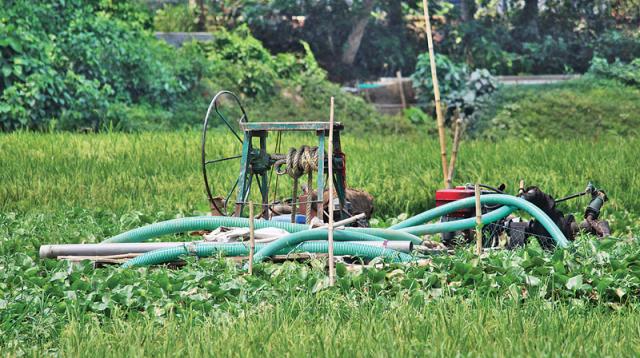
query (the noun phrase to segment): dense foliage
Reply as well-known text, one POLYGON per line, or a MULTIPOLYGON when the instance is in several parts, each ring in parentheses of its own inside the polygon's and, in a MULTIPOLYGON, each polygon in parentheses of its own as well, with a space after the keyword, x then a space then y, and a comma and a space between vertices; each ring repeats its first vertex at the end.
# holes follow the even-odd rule
POLYGON ((613 63, 610 63, 605 59, 597 57, 593 59, 589 72, 595 76, 618 80, 619 81, 628 85, 640 88, 640 58, 637 58, 628 63, 624 63, 617 58, 613 63))
MULTIPOLYGON (((444 53, 456 62, 464 63, 473 69, 484 68, 501 75, 525 73, 585 73, 594 54, 612 61, 618 58, 627 62, 640 55, 640 38, 637 30, 640 23, 640 7, 637 0, 564 0, 548 1, 541 4, 534 0, 475 1, 473 0, 429 2, 437 53, 444 53)), ((421 1, 358 0, 354 1, 331 0, 315 1, 240 1, 236 0, 218 1, 198 0, 194 15, 177 28, 189 26, 197 18, 202 29, 223 27, 232 28, 247 22, 270 50, 278 52, 303 49, 299 46, 300 39, 308 42, 324 68, 328 70, 331 78, 343 81, 373 77, 394 75, 397 70, 407 73, 413 72, 416 61, 416 54, 426 49, 421 1)), ((176 16, 184 13, 184 7, 177 7, 176 16)))
MULTIPOLYGON (((435 59, 439 85, 442 94, 441 102, 445 109, 447 122, 457 115, 465 122, 472 123, 477 120, 477 110, 484 103, 488 101, 490 96, 498 87, 496 79, 485 69, 477 69, 472 71, 464 64, 457 64, 444 55, 437 54, 435 59)), ((413 85, 417 92, 418 100, 422 107, 428 107, 430 112, 434 112, 432 103, 434 98, 429 55, 424 54, 419 56, 415 71, 411 77, 413 85)))
MULTIPOLYGON (((120 6, 108 1, 51 1, 34 4, 10 1, 0 11, 0 68, 0 130, 14 130, 20 128, 43 130, 57 128, 61 129, 94 131, 107 127, 128 130, 143 128, 182 128, 200 123, 212 95, 223 88, 238 92, 260 119, 326 117, 328 97, 340 94, 339 88, 327 81, 325 72, 318 67, 310 50, 298 56, 290 54, 271 55, 250 33, 245 26, 231 32, 220 30, 212 44, 191 43, 177 50, 156 39, 145 28, 149 19, 144 12, 124 1, 120 6)), ((337 100, 339 115, 354 121, 356 125, 366 120, 370 124, 382 123, 372 109, 361 100, 349 95, 340 95, 337 100)))
POLYGON ((186 95, 194 86, 194 79, 182 77, 178 74, 180 63, 175 65, 172 51, 168 46, 153 40, 150 34, 144 31, 142 22, 130 17, 139 12, 126 8, 122 13, 115 8, 107 6, 110 2, 52 1, 35 4, 10 1, 3 7, 0 28, 2 35, 2 105, 0 109, 0 128, 7 130, 21 128, 44 129, 52 127, 95 130, 106 124, 119 125, 122 119, 124 107, 140 103, 162 107, 168 106, 172 99, 186 95))

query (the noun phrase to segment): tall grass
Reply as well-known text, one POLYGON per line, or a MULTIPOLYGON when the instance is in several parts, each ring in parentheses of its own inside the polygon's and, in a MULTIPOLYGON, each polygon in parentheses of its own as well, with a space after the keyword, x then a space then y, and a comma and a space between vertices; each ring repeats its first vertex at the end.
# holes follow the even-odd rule
MULTIPOLYGON (((199 132, 175 133, 110 134, 88 135, 60 134, 47 135, 19 133, 0 135, 0 212, 42 212, 73 208, 110 211, 120 214, 137 211, 149 214, 161 211, 170 215, 208 210, 200 171, 199 132)), ((519 141, 514 139, 497 142, 485 141, 470 141, 462 144, 455 183, 479 181, 492 184, 506 183, 510 192, 515 192, 518 181, 523 178, 527 184, 537 185, 557 197, 582 190, 590 180, 607 191, 610 199, 605 213, 640 210, 640 175, 637 164, 638 139, 622 138, 596 141, 582 139, 568 140, 519 141)), ((347 155, 347 174, 349 187, 366 189, 375 196, 376 216, 384 217, 395 216, 403 212, 415 213, 434 206, 434 191, 442 186, 436 140, 415 134, 411 136, 389 137, 377 135, 362 137, 344 136, 343 148, 347 155)), ((231 161, 210 172, 214 193, 226 193, 237 176, 240 162, 231 161)), ((239 153, 241 148, 231 136, 210 134, 210 158, 239 153)), ((287 135, 282 150, 305 143, 313 144, 316 139, 287 135)), ((564 210, 579 213, 586 204, 586 199, 561 205, 564 210)), ((280 197, 289 197, 290 178, 280 178, 280 197)), ((272 147, 276 138, 270 137, 272 147)))
POLYGON ((612 313, 602 308, 582 309, 564 305, 550 305, 544 302, 532 301, 524 305, 479 299, 469 301, 449 300, 435 302, 420 306, 402 305, 390 308, 373 301, 356 306, 341 306, 342 301, 331 302, 329 298, 312 299, 295 297, 284 304, 267 308, 257 313, 233 317, 219 316, 198 320, 188 317, 173 317, 160 324, 145 319, 129 320, 119 319, 103 324, 93 321, 73 321, 61 334, 59 349, 63 355, 80 356, 90 352, 94 356, 217 356, 221 357, 244 356, 302 357, 343 356, 353 357, 422 356, 446 357, 455 356, 484 356, 501 357, 524 356, 616 356, 620 354, 631 356, 640 354, 640 314, 634 308, 612 313))

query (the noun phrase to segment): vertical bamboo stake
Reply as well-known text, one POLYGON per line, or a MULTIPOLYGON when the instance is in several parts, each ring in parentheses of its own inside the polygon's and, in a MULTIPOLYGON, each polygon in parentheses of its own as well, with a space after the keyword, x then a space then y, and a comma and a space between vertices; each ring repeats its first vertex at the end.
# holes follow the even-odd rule
POLYGON ((254 221, 254 208, 253 203, 251 200, 249 203, 249 229, 250 236, 249 259, 249 275, 252 275, 253 271, 253 261, 255 248, 255 244, 254 221))
POLYGON ((328 170, 329 186, 328 229, 328 238, 329 282, 330 286, 334 286, 335 280, 334 253, 333 245, 334 233, 334 221, 333 212, 334 207, 333 202, 334 198, 333 167, 333 137, 334 115, 334 97, 331 97, 330 104, 330 121, 328 145, 328 170))
POLYGON ((477 255, 481 255, 482 251, 482 221, 481 217, 482 215, 481 208, 480 193, 480 189, 479 184, 475 183, 475 198, 476 220, 476 249, 477 255))
POLYGON ((441 157, 443 173, 443 180, 446 188, 448 175, 447 162, 446 140, 445 136, 444 121, 440 99, 440 94, 433 46, 432 33, 428 10, 428 5, 427 0, 423 0, 424 15, 426 26, 426 32, 428 44, 432 80, 433 84, 438 129, 440 145, 441 157))
POLYGON ((402 108, 403 110, 407 108, 407 105, 404 90, 402 80, 402 76, 401 71, 397 71, 396 73, 397 81, 399 88, 401 102, 402 108))
POLYGON ((453 144, 452 154, 449 165, 448 170, 447 183, 446 188, 448 189, 452 187, 452 181, 455 171, 455 166, 457 158, 459 146, 461 139, 462 126, 462 122, 459 117, 456 121, 453 144))

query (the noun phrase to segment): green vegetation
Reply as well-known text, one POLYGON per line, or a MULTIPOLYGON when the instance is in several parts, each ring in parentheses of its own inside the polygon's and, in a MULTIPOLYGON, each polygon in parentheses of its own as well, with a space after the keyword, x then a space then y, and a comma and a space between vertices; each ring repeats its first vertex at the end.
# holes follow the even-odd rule
POLYGON ((614 311, 605 307, 578 307, 567 304, 553 304, 535 299, 522 304, 512 301, 439 299, 423 304, 412 304, 398 297, 390 298, 351 297, 342 293, 325 292, 315 295, 287 295, 268 304, 258 304, 237 314, 220 312, 212 313, 203 318, 173 315, 159 322, 153 319, 116 317, 105 321, 79 317, 61 330, 59 341, 54 344, 45 340, 26 350, 40 356, 43 351, 59 352, 63 355, 134 356, 144 355, 165 356, 308 356, 424 356, 428 357, 467 356, 601 356, 636 355, 640 353, 638 342, 640 318, 637 308, 629 307, 614 311))
MULTIPOLYGON (((118 217, 135 211, 142 221, 115 228, 102 235, 110 235, 143 223, 208 210, 200 170, 200 132, 180 132, 176 133, 144 133, 128 135, 113 133, 83 136, 62 133, 45 135, 17 133, 0 136, 0 151, 5 154, 0 158, 0 212, 48 211, 52 213, 68 210, 107 210, 103 214, 118 217)), ((640 211, 640 187, 637 174, 628 167, 634 160, 639 140, 635 138, 592 138, 587 139, 527 141, 508 139, 499 142, 471 141, 464 143, 459 154, 460 166, 456 173, 457 183, 481 181, 495 184, 503 182, 513 189, 521 178, 536 184, 558 197, 581 190, 589 179, 605 188, 611 199, 606 206, 609 214, 640 211)), ((347 135, 342 139, 347 156, 349 186, 367 190, 376 197, 376 216, 386 218, 406 212, 416 213, 434 206, 434 192, 441 184, 437 140, 420 135, 391 137, 380 135, 367 136, 347 135)), ((212 134, 208 154, 212 158, 233 155, 241 151, 227 131, 212 134)), ((221 192, 237 175, 238 162, 231 162, 214 175, 213 192, 221 192)), ((310 142, 309 138, 289 134, 282 139, 293 147, 310 142)), ((275 140, 270 140, 269 152, 274 152, 275 140)), ((626 222, 615 228, 622 231, 631 222, 626 222)), ((572 210, 581 210, 581 204, 572 210)))
MULTIPOLYGON (((450 125, 456 109, 460 112, 460 116, 466 124, 468 136, 496 139, 507 137, 516 137, 529 139, 616 136, 638 136, 638 118, 632 114, 640 110, 640 62, 635 60, 627 64, 618 60, 611 63, 601 57, 595 57, 587 75, 579 79, 555 84, 516 86, 509 85, 497 86, 496 80, 485 70, 470 71, 466 65, 451 61, 447 56, 438 54, 436 60, 446 123, 450 125)), ((412 78, 421 105, 434 119, 433 94, 428 55, 421 55, 412 78)), ((425 114, 423 119, 418 108, 412 108, 405 113, 412 123, 425 124, 430 118, 425 114)))
MULTIPOLYGON (((339 86, 328 81, 327 74, 316 61, 317 55, 323 67, 356 75, 352 67, 365 66, 367 71, 377 72, 400 68, 412 75, 422 103, 431 103, 431 86, 427 55, 408 61, 406 57, 421 42, 406 19, 418 16, 419 2, 402 5, 373 1, 369 12, 379 14, 379 18, 368 20, 367 7, 359 3, 352 6, 340 1, 339 7, 309 6, 286 2, 261 6, 237 1, 210 12, 183 6, 162 8, 154 14, 138 2, 82 1, 52 0, 35 4, 10 1, 0 11, 0 130, 5 131, 28 128, 43 131, 57 129, 76 131, 120 130, 127 131, 181 129, 199 126, 210 99, 220 88, 239 92, 253 120, 315 120, 326 117, 328 97, 333 96, 344 113, 343 120, 353 131, 404 132, 414 129, 409 124, 425 124, 425 117, 415 109, 404 117, 382 117, 360 98, 341 92, 339 86), (341 41, 353 21, 352 15, 372 22, 362 41, 363 64, 333 66, 329 61, 341 57, 323 41, 331 34, 341 41), (151 23, 161 30, 192 30, 198 28, 201 14, 206 14, 207 27, 216 34, 212 43, 189 43, 177 50, 151 36, 151 23), (320 11, 306 19, 307 28, 291 28, 291 22, 273 22, 273 14, 303 14, 311 9, 320 11), (273 46, 280 33, 291 35, 282 41, 293 53, 273 46), (385 41, 371 41, 369 35, 389 33, 385 41), (394 47, 398 42, 407 46, 401 51, 394 47), (260 35, 260 41, 252 36, 251 29, 260 35), (342 20, 332 22, 329 13, 342 20), (374 55, 374 50, 389 56, 374 55)), ((633 86, 638 84, 637 63, 631 62, 640 46, 633 32, 607 31, 597 47, 583 53, 559 39, 545 39, 541 45, 525 44, 523 49, 500 50, 501 56, 484 53, 492 48, 481 41, 469 43, 465 31, 480 32, 493 28, 479 25, 484 21, 501 23, 515 20, 516 15, 509 13, 491 19, 483 6, 476 5, 477 20, 444 23, 441 27, 445 38, 439 46, 438 65, 449 119, 456 108, 460 110, 473 137, 484 131, 492 138, 508 133, 518 134, 551 118, 575 118, 585 113, 598 123, 596 132, 620 135, 635 134, 633 119, 626 113, 634 113, 637 91, 609 82, 584 83, 563 87, 549 87, 554 95, 539 95, 531 90, 505 90, 494 100, 490 98, 496 84, 483 66, 499 73, 528 72, 544 63, 554 64, 555 44, 564 44, 566 52, 602 56, 593 58, 590 72, 597 77, 611 79, 633 86), (490 61, 502 61, 511 57, 541 63, 528 69, 503 69, 490 61), (460 48, 452 38, 460 39, 461 46, 482 44, 483 51, 460 48), (507 56, 502 51, 520 51, 530 49, 529 55, 507 56), (537 100, 551 98, 558 102, 567 99, 566 103, 538 104, 537 100), (613 58, 606 48, 617 48, 620 60, 613 58), (620 98, 621 104, 608 100, 620 98)), ((458 18, 460 9, 443 4, 433 5, 434 22, 458 18)), ((591 15, 586 25, 597 28, 610 23, 623 23, 627 20, 609 18, 602 14, 591 15)), ((542 10, 540 20, 545 24, 567 8, 542 10)), ((558 132, 557 120, 545 129, 525 136, 544 137, 558 132)), ((565 22, 553 22, 551 28, 566 29, 577 20, 570 16, 565 22)), ((589 128, 572 119, 570 128, 589 128)), ((584 68, 558 56, 575 68, 584 68)))
MULTIPOLYGON (((421 1, 195 1, 196 6, 167 6, 153 12, 143 2, 122 0, 52 0, 32 2, 6 0, 0 8, 0 132, 0 154, 0 353, 11 356, 73 355, 322 356, 609 356, 640 355, 640 176, 635 169, 640 143, 640 46, 637 1, 552 1, 539 8, 537 0, 461 1, 460 5, 431 1, 439 73, 448 120, 458 108, 472 139, 462 144, 455 182, 506 183, 510 193, 521 179, 558 197, 579 191, 591 180, 610 196, 602 214, 610 223, 615 237, 599 241, 582 235, 569 250, 545 252, 535 243, 515 251, 491 251, 478 258, 468 247, 409 266, 386 264, 349 270, 339 263, 337 285, 329 288, 324 259, 315 258, 306 263, 259 264, 251 277, 231 260, 186 258, 186 266, 176 270, 165 267, 125 269, 38 259, 38 246, 53 243, 95 243, 128 229, 163 220, 208 212, 200 170, 200 126, 211 97, 222 88, 238 93, 252 121, 327 119, 329 97, 336 96, 336 117, 348 129, 343 139, 350 187, 365 189, 376 198, 373 224, 382 227, 432 207, 442 180, 431 109, 410 108, 401 117, 382 117, 361 98, 344 93, 327 78, 344 81, 410 72, 422 103, 431 103, 429 57, 415 55, 424 47, 421 1), (589 72, 580 79, 558 84, 526 87, 497 86, 485 67, 496 74, 589 72), (212 31, 213 41, 173 48, 152 36, 153 28, 164 31, 212 31)), ((238 155, 241 146, 223 127, 210 129, 208 159, 238 155)), ((214 194, 225 194, 237 173, 239 162, 227 161, 209 171, 214 194)), ((581 217, 586 198, 561 204, 561 210, 581 217)), ((284 133, 284 148, 311 142, 309 136, 284 133)), ((280 184, 280 195, 291 192, 287 181, 280 184)), ((276 139, 271 137, 268 152, 275 152, 276 139)), ((230 108, 229 118, 237 119, 238 108, 230 108)), ((191 240, 195 237, 178 235, 170 239, 191 240)))
POLYGON ((145 129, 177 129, 201 125, 203 115, 213 95, 223 88, 239 93, 248 107, 263 120, 276 119, 296 120, 325 118, 328 114, 327 105, 329 96, 336 96, 338 105, 346 111, 353 126, 380 128, 385 125, 378 114, 361 99, 341 92, 339 86, 326 81, 326 74, 317 64, 306 43, 301 46, 308 51, 298 55, 288 54, 271 55, 245 26, 232 31, 218 30, 213 43, 202 44, 194 43, 175 49, 155 38, 145 27, 149 20, 145 13, 132 5, 99 1, 92 2, 55 0, 36 4, 11 1, 0 10, 0 130, 9 131, 18 129, 92 131, 114 129, 129 131, 145 129))
MULTIPOLYGON (((485 69, 477 69, 471 72, 466 65, 453 63, 447 56, 437 54, 435 57, 440 89, 443 94, 441 102, 445 109, 445 122, 450 124, 457 110, 459 118, 468 123, 473 123, 477 121, 477 109, 490 100, 492 95, 498 86, 497 80, 485 69)), ((419 103, 435 115, 435 109, 433 104, 433 85, 431 76, 430 59, 427 53, 419 56, 415 71, 411 76, 413 86, 416 91, 419 103)))
MULTIPOLYGON (((198 166, 198 134, 193 132, 156 134, 33 134, 17 132, 0 136, 0 199, 0 346, 4 352, 83 354, 90 351, 106 355, 141 352, 164 354, 246 352, 279 355, 283 352, 349 353, 442 355, 457 352, 463 355, 550 354, 620 354, 638 352, 639 249, 634 237, 640 230, 637 212, 640 208, 639 178, 627 165, 635 159, 638 140, 598 140, 466 142, 462 148, 458 182, 480 180, 490 183, 505 181, 512 189, 521 177, 559 196, 581 189, 588 179, 605 188, 611 198, 603 215, 610 220, 617 239, 595 242, 585 236, 573 250, 546 254, 534 246, 514 252, 496 252, 479 261, 464 249, 449 257, 436 257, 428 266, 408 268, 393 266, 348 274, 340 265, 338 288, 328 290, 321 260, 310 264, 261 265, 255 277, 243 276, 238 266, 220 259, 192 261, 182 270, 157 269, 123 270, 117 268, 93 269, 88 263, 73 268, 66 263, 36 259, 37 249, 41 243, 97 242, 106 237, 143 224, 204 211, 206 207, 198 166)), ((377 216, 386 221, 403 212, 417 212, 433 206, 433 192, 440 183, 436 141, 420 136, 362 138, 346 136, 343 145, 348 154, 349 185, 366 189, 376 196, 377 216)), ((217 153, 234 153, 233 143, 219 133, 212 142, 217 153)), ((234 174, 234 164, 217 176, 215 190, 221 190, 234 174)), ((562 205, 565 210, 579 214, 585 201, 562 205)))
POLYGON ((640 133, 640 118, 634 114, 640 112, 640 89, 624 85, 617 81, 594 78, 586 75, 586 78, 556 84, 525 86, 504 86, 493 95, 492 99, 481 107, 476 122, 471 123, 471 134, 494 139, 509 137, 521 138, 530 140, 548 138, 593 138, 626 136, 637 137, 640 133))
MULTIPOLYGON (((492 1, 463 0, 459 1, 429 1, 429 9, 434 30, 436 52, 450 57, 453 61, 465 64, 473 69, 485 68, 496 74, 504 75, 527 73, 541 74, 560 73, 583 73, 587 71, 594 56, 600 56, 611 62, 617 58, 628 62, 640 56, 640 35, 638 31, 640 12, 637 0, 556 0, 540 5, 538 0, 508 0, 492 1)), ((420 0, 400 1, 372 0, 347 1, 337 0, 311 1, 290 0, 268 1, 223 1, 195 0, 193 9, 187 9, 182 5, 159 10, 155 17, 156 28, 164 30, 173 25, 175 32, 195 27, 200 31, 224 28, 232 29, 247 23, 265 46, 274 53, 295 51, 303 52, 300 41, 308 42, 323 68, 327 69, 331 78, 342 82, 394 75, 399 70, 406 74, 413 72, 416 66, 416 54, 426 50, 422 4, 420 0)))
POLYGON ((628 85, 640 88, 640 59, 635 59, 628 63, 621 62, 618 58, 614 63, 608 63, 606 59, 596 57, 593 60, 589 72, 597 76, 617 80, 628 85))

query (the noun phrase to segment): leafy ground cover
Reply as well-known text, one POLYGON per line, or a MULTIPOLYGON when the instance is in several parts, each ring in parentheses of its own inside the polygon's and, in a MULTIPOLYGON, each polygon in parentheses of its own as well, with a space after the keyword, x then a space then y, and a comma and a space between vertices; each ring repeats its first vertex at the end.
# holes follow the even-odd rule
MULTIPOLYGON (((506 182, 512 189, 521 177, 559 196, 581 190, 589 179, 606 189, 611 198, 603 215, 610 219, 617 239, 598 242, 583 237, 572 250, 544 253, 534 246, 514 252, 495 252, 480 260, 464 249, 449 257, 435 257, 428 266, 407 268, 393 266, 348 273, 340 265, 338 287, 328 290, 321 260, 310 264, 262 265, 254 278, 243 275, 239 268, 222 259, 192 261, 182 270, 154 269, 123 270, 116 268, 95 270, 86 264, 71 268, 66 262, 37 260, 37 248, 44 243, 100 242, 103 238, 146 223, 203 212, 206 208, 199 171, 199 136, 196 132, 85 135, 69 134, 34 134, 17 132, 0 136, 0 274, 0 348, 9 354, 114 355, 156 354, 161 355, 337 355, 513 355, 632 355, 640 353, 638 298, 640 291, 640 249, 634 238, 639 231, 639 178, 633 167, 638 139, 605 139, 524 141, 471 141, 463 144, 457 181, 506 182)), ((419 135, 391 138, 373 135, 367 138, 345 136, 343 146, 348 155, 348 173, 351 186, 365 188, 375 195, 380 226, 402 212, 414 213, 433 206, 433 192, 440 184, 436 141, 419 135)), ((222 134, 213 139, 212 153, 231 154, 236 147, 222 134)), ((216 191, 235 174, 229 167, 217 175, 216 191)), ((586 201, 563 205, 563 209, 579 214, 586 201)), ((284 139, 297 146, 293 136, 284 139)))

